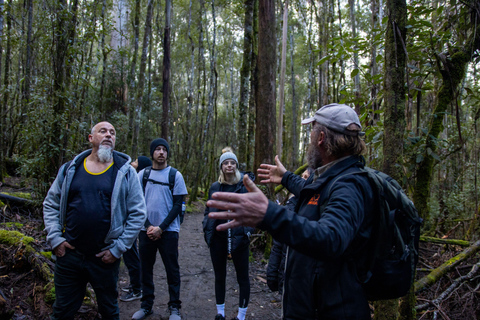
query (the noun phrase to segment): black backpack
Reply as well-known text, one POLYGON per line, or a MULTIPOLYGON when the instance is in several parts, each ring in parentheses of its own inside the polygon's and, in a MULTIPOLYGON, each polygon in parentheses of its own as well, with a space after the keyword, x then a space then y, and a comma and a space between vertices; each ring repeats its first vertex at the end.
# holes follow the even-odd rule
MULTIPOLYGON (((142 181, 142 186, 144 194, 145 194, 145 190, 147 182, 149 181, 155 184, 166 185, 164 186, 169 186, 170 191, 172 194, 172 198, 173 196, 173 192, 175 184, 175 179, 177 171, 178 170, 172 167, 171 168, 169 174, 169 183, 160 182, 155 180, 149 179, 149 178, 152 168, 153 167, 149 166, 144 169, 144 171, 142 181)), ((181 209, 180 218, 180 224, 182 224, 184 219, 184 214, 186 213, 182 210, 181 209)))
MULTIPOLYGON (((361 171, 348 174, 364 174, 368 176, 375 195, 378 200, 374 219, 377 223, 374 227, 372 235, 374 246, 370 253, 372 257, 367 268, 368 272, 362 280, 362 285, 369 301, 395 299, 406 295, 413 283, 419 254, 418 250, 421 224, 423 220, 419 217, 418 212, 413 203, 394 179, 384 173, 364 166, 361 171)), ((330 186, 329 192, 334 182, 343 176, 339 176, 330 186)))

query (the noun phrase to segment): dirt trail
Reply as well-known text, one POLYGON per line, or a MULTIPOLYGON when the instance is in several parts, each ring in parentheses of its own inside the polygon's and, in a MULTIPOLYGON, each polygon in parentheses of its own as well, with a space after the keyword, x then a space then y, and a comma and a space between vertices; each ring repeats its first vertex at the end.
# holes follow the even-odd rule
MULTIPOLYGON (((202 226, 203 212, 188 213, 181 227, 179 243, 179 260, 181 275, 181 290, 180 297, 182 301, 182 320, 213 320, 216 314, 214 287, 214 276, 208 248, 203 237, 202 226)), ((281 318, 281 298, 278 292, 272 293, 260 278, 266 279, 265 264, 258 262, 252 262, 250 266, 251 295, 246 320, 273 320, 281 318)), ((154 314, 146 319, 168 319, 167 305, 168 301, 168 290, 165 271, 159 253, 154 268, 155 293, 154 314)), ((238 308, 238 286, 233 262, 229 261, 227 269, 226 319, 230 320, 236 316, 238 308)), ((140 308, 140 300, 128 302, 119 301, 121 320, 131 319, 132 314, 140 308)), ((128 273, 126 267, 122 264, 119 280, 119 287, 125 286, 128 282, 128 273)))

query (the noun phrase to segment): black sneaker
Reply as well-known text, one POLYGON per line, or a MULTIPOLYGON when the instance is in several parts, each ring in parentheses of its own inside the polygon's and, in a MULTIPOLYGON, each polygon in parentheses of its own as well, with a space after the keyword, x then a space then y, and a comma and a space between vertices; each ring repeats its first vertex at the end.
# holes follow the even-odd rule
POLYGON ((225 317, 220 314, 218 314, 215 316, 215 320, 225 320, 225 317))
POLYGON ((137 300, 142 298, 142 292, 134 293, 133 290, 131 291, 126 293, 120 297, 120 300, 125 302, 137 300))

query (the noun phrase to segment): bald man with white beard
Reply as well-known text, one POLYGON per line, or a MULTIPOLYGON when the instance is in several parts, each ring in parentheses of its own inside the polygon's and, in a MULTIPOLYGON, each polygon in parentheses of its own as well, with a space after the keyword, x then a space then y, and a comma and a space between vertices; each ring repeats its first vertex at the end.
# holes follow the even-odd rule
POLYGON ((130 164, 131 160, 128 155, 115 151, 116 133, 115 128, 108 122, 100 122, 93 127, 88 139, 92 148, 81 153, 61 167, 43 203, 45 228, 47 235, 47 241, 51 246, 56 259, 55 273, 54 277, 56 298, 51 319, 72 319, 82 304, 86 289, 86 284, 90 283, 96 294, 98 309, 103 319, 119 319, 117 284, 120 258, 124 252, 132 246, 146 218, 146 208, 141 186, 134 169, 130 164))

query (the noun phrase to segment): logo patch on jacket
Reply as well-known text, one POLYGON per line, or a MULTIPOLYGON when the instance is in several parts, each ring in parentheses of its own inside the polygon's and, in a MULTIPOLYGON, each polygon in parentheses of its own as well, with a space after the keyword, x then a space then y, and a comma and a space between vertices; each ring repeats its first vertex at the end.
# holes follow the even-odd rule
POLYGON ((315 194, 315 196, 314 194, 310 200, 309 199, 308 205, 318 205, 318 201, 320 197, 320 194, 315 194))

